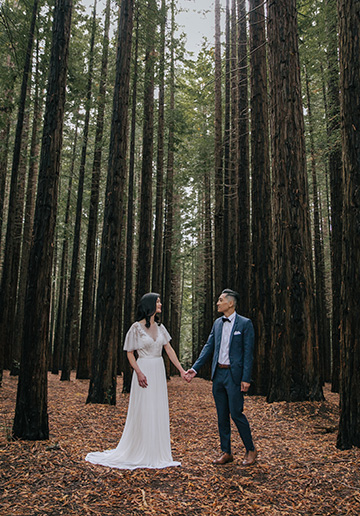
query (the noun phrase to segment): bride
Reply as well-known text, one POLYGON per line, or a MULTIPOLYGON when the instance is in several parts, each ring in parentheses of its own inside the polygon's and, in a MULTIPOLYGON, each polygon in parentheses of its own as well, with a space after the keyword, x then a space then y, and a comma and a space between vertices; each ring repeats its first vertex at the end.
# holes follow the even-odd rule
POLYGON ((134 371, 131 386, 127 417, 123 433, 119 443, 115 449, 89 453, 84 459, 92 463, 120 469, 155 468, 163 468, 171 466, 180 466, 180 462, 173 461, 170 443, 169 414, 165 368, 162 356, 163 346, 172 363, 179 371, 182 378, 186 380, 186 374, 169 342, 171 338, 165 327, 159 321, 159 315, 162 307, 159 295, 155 293, 147 293, 142 297, 138 306, 136 322, 132 324, 125 338, 124 348, 127 352, 127 357, 134 371), (136 349, 139 359, 133 355, 136 349))

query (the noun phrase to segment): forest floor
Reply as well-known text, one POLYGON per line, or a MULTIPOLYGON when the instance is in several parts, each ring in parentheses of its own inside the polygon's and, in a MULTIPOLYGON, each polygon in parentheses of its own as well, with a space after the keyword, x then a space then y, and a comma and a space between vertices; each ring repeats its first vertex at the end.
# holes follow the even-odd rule
POLYGON ((0 390, 0 516, 67 515, 192 515, 360 515, 360 449, 341 451, 336 448, 338 416, 338 395, 331 393, 327 385, 324 390, 326 401, 320 402, 288 403, 284 402, 268 404, 263 397, 245 397, 245 412, 251 424, 255 443, 259 451, 257 463, 248 469, 241 466, 244 451, 237 432, 233 431, 234 462, 223 466, 212 466, 212 460, 219 455, 217 423, 210 382, 195 378, 190 385, 175 377, 168 381, 173 459, 181 461, 181 467, 153 470, 144 469, 132 471, 116 470, 84 462, 87 452, 116 447, 126 419, 128 395, 121 394, 122 380, 118 378, 117 406, 85 405, 89 381, 78 380, 72 375, 70 382, 60 382, 59 377, 49 374, 49 397, 48 401, 50 436, 49 441, 9 441, 16 399, 17 379, 5 372, 3 386, 0 390))

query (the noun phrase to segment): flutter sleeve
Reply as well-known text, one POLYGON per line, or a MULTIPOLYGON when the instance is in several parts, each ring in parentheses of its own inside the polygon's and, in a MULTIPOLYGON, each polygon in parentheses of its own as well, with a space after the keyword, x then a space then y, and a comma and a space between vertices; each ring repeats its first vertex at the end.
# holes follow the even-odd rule
POLYGON ((141 338, 141 334, 138 327, 137 323, 134 323, 127 332, 124 343, 124 348, 123 346, 124 351, 132 351, 140 349, 144 347, 144 344, 141 338))
POLYGON ((163 324, 161 324, 161 330, 164 337, 164 345, 166 345, 172 338, 167 330, 163 324))

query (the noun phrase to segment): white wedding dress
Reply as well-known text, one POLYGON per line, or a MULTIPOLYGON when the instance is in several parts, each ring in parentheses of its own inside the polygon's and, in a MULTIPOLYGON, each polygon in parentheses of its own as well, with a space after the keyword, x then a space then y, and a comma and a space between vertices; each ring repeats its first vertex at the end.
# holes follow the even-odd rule
POLYGON ((163 324, 157 327, 158 333, 155 341, 147 332, 145 325, 136 321, 127 332, 123 350, 130 351, 138 350, 138 364, 147 379, 148 386, 144 388, 139 386, 136 373, 133 372, 127 417, 123 433, 119 443, 115 449, 89 453, 85 459, 91 463, 121 469, 152 468, 163 468, 173 466, 181 466, 180 462, 173 461, 171 452, 167 387, 165 369, 162 354, 162 348, 172 339, 163 324))

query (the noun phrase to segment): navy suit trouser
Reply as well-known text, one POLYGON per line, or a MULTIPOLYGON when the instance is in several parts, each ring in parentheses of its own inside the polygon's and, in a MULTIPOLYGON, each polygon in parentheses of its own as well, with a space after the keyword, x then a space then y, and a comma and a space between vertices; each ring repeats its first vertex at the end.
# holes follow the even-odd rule
POLYGON ((244 397, 241 389, 241 385, 237 385, 233 380, 230 369, 224 369, 217 367, 213 380, 213 394, 217 411, 219 432, 220 436, 221 450, 226 453, 231 453, 231 435, 230 414, 238 430, 245 447, 246 451, 254 450, 254 445, 252 439, 250 427, 247 418, 243 413, 244 397))

